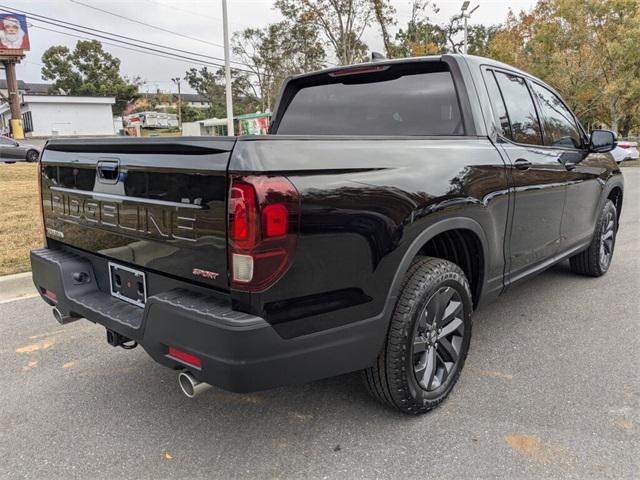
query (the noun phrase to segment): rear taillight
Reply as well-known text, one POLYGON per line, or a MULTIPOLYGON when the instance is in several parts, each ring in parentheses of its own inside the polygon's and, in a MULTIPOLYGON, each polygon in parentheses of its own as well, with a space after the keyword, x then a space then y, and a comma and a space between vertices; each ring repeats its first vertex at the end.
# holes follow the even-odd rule
POLYGON ((229 258, 232 288, 251 291, 264 290, 273 284, 289 267, 297 243, 300 204, 298 192, 287 178, 275 176, 232 176, 229 195, 228 214, 229 258))
POLYGON ((627 149, 631 147, 631 145, 630 144, 618 143, 618 145, 620 148, 627 149))

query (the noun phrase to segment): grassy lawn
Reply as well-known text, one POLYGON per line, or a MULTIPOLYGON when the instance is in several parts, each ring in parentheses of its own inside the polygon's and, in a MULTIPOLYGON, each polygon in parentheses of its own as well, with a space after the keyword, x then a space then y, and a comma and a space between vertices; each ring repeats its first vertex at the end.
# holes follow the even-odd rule
POLYGON ((141 131, 141 137, 168 136, 172 137, 176 136, 180 136, 180 130, 176 129, 147 129, 143 128, 141 131))
POLYGON ((29 250, 42 245, 42 237, 39 204, 37 189, 37 164, 16 163, 12 165, 0 163, 0 275, 4 275, 21 272, 30 271, 29 250))

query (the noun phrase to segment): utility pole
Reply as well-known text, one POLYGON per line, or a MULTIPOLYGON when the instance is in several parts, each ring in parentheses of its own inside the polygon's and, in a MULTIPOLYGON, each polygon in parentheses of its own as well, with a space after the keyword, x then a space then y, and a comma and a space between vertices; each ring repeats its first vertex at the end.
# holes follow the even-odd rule
POLYGON ((227 0, 222 0, 223 16, 224 53, 225 69, 226 104, 227 118, 227 135, 232 136, 234 135, 234 121, 233 116, 232 93, 230 61, 230 48, 229 43, 228 20, 227 0))
POLYGON ((10 122, 11 130, 14 139, 24 139, 24 133, 22 125, 22 120, 20 104, 21 103, 18 88, 16 69, 15 70, 17 60, 4 60, 3 63, 5 68, 8 94, 9 105, 11 114, 11 118, 10 122))
POLYGON ((473 12, 479 8, 479 5, 472 9, 471 11, 467 12, 470 2, 469 0, 465 0, 462 5, 461 10, 464 21, 464 36, 463 53, 466 55, 468 51, 468 20, 473 12))
POLYGON ((182 124, 181 105, 182 107, 181 98, 181 81, 180 77, 176 77, 171 79, 176 85, 177 83, 178 91, 178 124, 180 132, 182 132, 182 124))

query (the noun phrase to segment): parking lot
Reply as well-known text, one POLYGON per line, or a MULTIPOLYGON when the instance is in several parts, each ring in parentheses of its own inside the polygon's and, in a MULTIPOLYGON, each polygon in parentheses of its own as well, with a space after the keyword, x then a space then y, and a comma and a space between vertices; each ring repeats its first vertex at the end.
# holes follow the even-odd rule
POLYGON ((129 352, 106 345, 104 329, 83 320, 60 328, 51 317, 50 309, 38 298, 0 303, 0 362, 6 366, 0 373, 0 478, 165 478, 236 478, 249 475, 259 478, 557 478, 640 478, 640 208, 640 168, 627 168, 625 199, 615 257, 608 275, 598 279, 574 276, 564 263, 507 292, 500 300, 477 311, 470 356, 458 385, 443 406, 422 417, 409 417, 390 410, 369 399, 358 374, 240 396, 214 389, 191 401, 178 390, 176 373, 155 364, 140 348, 129 352))

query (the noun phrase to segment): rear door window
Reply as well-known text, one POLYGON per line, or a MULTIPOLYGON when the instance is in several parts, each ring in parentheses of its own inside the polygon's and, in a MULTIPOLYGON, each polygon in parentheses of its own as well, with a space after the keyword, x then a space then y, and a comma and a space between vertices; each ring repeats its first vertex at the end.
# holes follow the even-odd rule
POLYGON ((525 81, 522 77, 498 71, 494 71, 495 75, 506 106, 510 122, 512 136, 512 140, 517 143, 539 145, 543 145, 539 120, 533 100, 525 81))
POLYGON ((579 148, 583 145, 580 134, 573 116, 569 110, 560 99, 560 98, 546 88, 531 81, 532 91, 537 98, 541 111, 544 124, 545 142, 548 145, 560 147, 579 148))
POLYGON ((511 129, 509 118, 501 93, 492 70, 485 70, 484 75, 485 81, 494 113, 496 117, 501 134, 506 138, 513 139, 511 129))
POLYGON ((409 67, 401 64, 390 66, 387 70, 334 77, 325 74, 314 84, 302 86, 289 102, 277 128, 277 134, 304 135, 369 135, 392 136, 450 135, 464 135, 464 129, 458 100, 451 73, 441 67, 436 67, 437 71, 417 71, 415 64, 409 67))

